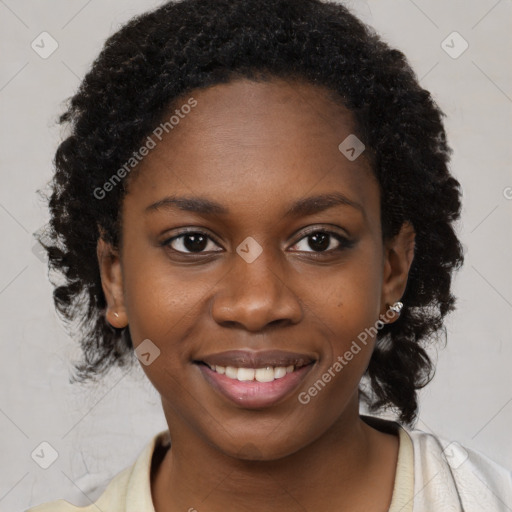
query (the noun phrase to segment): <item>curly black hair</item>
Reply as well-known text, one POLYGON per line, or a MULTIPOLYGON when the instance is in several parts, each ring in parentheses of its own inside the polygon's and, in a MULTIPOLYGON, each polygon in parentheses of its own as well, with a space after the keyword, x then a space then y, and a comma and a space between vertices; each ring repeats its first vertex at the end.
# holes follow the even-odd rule
POLYGON ((328 89, 354 114, 358 137, 364 141, 381 189, 381 216, 383 240, 396 235, 404 222, 410 221, 416 233, 415 254, 403 300, 406 305, 399 320, 378 330, 378 341, 386 340, 387 349, 376 347, 365 375, 372 393, 361 392, 371 411, 389 407, 399 412, 399 421, 411 425, 418 412, 417 391, 433 378, 433 365, 423 345, 443 332, 443 318, 454 309, 455 299, 451 292, 452 272, 463 264, 463 248, 452 225, 460 217, 461 199, 460 185, 448 170, 450 153, 439 107, 421 86, 403 54, 382 41, 378 35, 338 3, 315 0, 186 0, 166 3, 155 10, 136 17, 110 37, 59 120, 71 130, 55 152, 55 172, 49 204, 51 218, 44 237, 40 238, 49 255, 49 269, 60 274, 53 295, 57 310, 78 335, 84 359, 75 364, 72 382, 95 379, 113 366, 123 367, 133 361, 133 346, 128 329, 116 330, 105 321, 106 302, 102 289, 96 251, 99 234, 116 248, 120 242, 120 214, 127 178, 99 198, 97 191, 123 166, 174 105, 192 91, 243 77, 258 80, 275 78, 296 78, 328 89))

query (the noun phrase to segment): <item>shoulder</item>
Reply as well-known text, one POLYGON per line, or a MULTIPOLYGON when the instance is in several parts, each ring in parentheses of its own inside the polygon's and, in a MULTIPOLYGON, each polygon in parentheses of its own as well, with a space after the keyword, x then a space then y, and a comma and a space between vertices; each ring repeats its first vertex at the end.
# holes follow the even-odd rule
POLYGON ((83 511, 85 508, 79 508, 72 505, 68 502, 64 500, 56 500, 58 501, 49 502, 26 510, 25 512, 68 512, 83 511))
POLYGON ((75 506, 64 500, 49 502, 29 509, 24 512, 99 512, 118 512, 122 510, 128 512, 154 512, 151 495, 151 485, 150 476, 152 459, 156 449, 169 443, 169 431, 165 430, 154 436, 141 452, 133 465, 124 469, 113 478, 96 502, 84 507, 75 506))
POLYGON ((501 511, 512 510, 512 472, 496 463, 480 452, 422 431, 405 429, 412 441, 414 454, 414 486, 415 492, 414 511, 432 510, 476 512, 483 510, 501 511))
POLYGON ((98 512, 98 507, 101 505, 110 507, 103 509, 107 512, 118 510, 124 510, 125 497, 128 484, 133 475, 135 465, 125 469, 119 473, 111 480, 103 493, 94 504, 86 506, 76 506, 62 499, 42 504, 24 511, 26 512, 98 512))

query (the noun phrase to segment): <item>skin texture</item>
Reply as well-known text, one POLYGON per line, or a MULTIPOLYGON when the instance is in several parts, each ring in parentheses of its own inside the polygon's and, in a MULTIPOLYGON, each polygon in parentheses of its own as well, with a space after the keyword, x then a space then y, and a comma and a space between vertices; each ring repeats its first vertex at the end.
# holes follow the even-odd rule
POLYGON ((358 414, 358 384, 368 365, 375 342, 371 339, 319 394, 304 406, 298 400, 298 393, 307 390, 344 354, 362 331, 371 326, 403 295, 414 252, 414 229, 407 223, 393 240, 381 241, 379 185, 363 155, 351 163, 337 147, 354 129, 351 113, 328 96, 324 89, 307 83, 286 81, 254 82, 243 79, 190 93, 199 104, 140 164, 130 181, 122 210, 122 243, 119 252, 100 240, 97 247, 103 286, 108 305, 107 320, 116 327, 129 326, 135 348, 148 338, 162 351, 157 359, 143 369, 160 394, 172 442, 151 484, 156 512, 196 509, 200 512, 223 510, 315 511, 346 510, 385 511, 391 500, 398 449, 398 438, 365 425, 358 414), (261 409, 244 409, 227 400, 209 385, 194 361, 209 354, 235 349, 269 350, 274 348, 311 355, 316 361, 297 389, 275 405, 261 409), (361 206, 338 205, 312 215, 284 216, 291 204, 307 196, 339 192, 361 206), (148 207, 170 195, 206 197, 230 210, 227 214, 199 214, 165 206, 147 211, 148 207), (183 238, 161 245, 186 227, 208 234, 202 254, 188 252, 183 238), (332 231, 353 242, 345 248, 331 235, 328 251, 321 252, 305 230, 332 231), (248 264, 235 250, 250 235, 264 249, 256 260, 248 264))

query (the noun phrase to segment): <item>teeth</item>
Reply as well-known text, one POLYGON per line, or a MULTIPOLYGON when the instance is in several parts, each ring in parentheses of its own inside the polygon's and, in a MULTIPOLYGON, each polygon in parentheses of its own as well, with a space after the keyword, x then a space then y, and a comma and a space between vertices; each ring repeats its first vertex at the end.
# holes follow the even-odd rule
POLYGON ((250 368, 238 368, 237 377, 238 381, 250 381, 254 380, 255 372, 255 370, 250 368))
POLYGON ((230 366, 229 366, 225 368, 225 375, 228 377, 232 379, 237 379, 238 377, 238 369, 230 366))
POLYGON ((225 367, 215 365, 217 366, 210 366, 211 369, 220 374, 225 374, 228 378, 243 381, 251 381, 255 380, 262 383, 271 382, 276 379, 279 379, 294 371, 295 367, 292 365, 285 367, 268 367, 255 369, 251 368, 238 368, 229 366, 225 367))
POLYGON ((284 377, 287 373, 287 371, 285 367, 276 367, 274 371, 274 378, 276 379, 284 377))
POLYGON ((275 372, 274 368, 270 367, 266 367, 268 368, 261 368, 256 370, 255 375, 257 381, 263 383, 267 382, 271 382, 276 378, 275 376, 275 372))

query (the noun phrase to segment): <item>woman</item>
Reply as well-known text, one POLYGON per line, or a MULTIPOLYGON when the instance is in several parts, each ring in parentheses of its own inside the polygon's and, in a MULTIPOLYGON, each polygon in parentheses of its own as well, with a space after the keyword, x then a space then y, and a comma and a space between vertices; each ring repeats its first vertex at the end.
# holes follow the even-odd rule
POLYGON ((312 0, 185 0, 137 17, 110 38, 61 119, 72 131, 58 148, 51 201, 50 242, 45 242, 51 265, 66 279, 55 286, 55 304, 66 320, 82 322, 83 363, 76 367, 81 381, 138 360, 160 396, 169 429, 157 434, 132 466, 117 476, 94 505, 79 509, 62 500, 34 508, 30 512, 90 510, 144 512, 242 510, 388 511, 503 510, 512 503, 511 473, 476 452, 410 428, 418 411, 417 390, 427 384, 434 368, 422 344, 439 333, 456 300, 450 291, 452 274, 463 262, 463 251, 452 225, 460 216, 460 188, 448 169, 449 152, 439 108, 419 85, 403 54, 391 48, 341 5, 312 0), (359 414, 360 400, 374 413, 389 407, 397 413, 397 423, 359 414))

